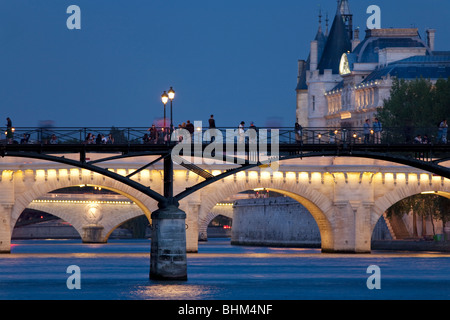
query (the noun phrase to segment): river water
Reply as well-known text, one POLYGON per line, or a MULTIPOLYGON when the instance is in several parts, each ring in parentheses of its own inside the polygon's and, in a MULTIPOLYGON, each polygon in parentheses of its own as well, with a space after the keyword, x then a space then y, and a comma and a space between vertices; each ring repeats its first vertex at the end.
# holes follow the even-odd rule
POLYGON ((374 251, 370 254, 355 255, 347 254, 323 254, 317 249, 232 246, 229 239, 212 239, 206 242, 199 243, 199 253, 188 254, 188 280, 183 282, 158 282, 149 280, 149 240, 111 240, 106 244, 84 244, 76 240, 33 240, 13 241, 11 253, 0 255, 0 300, 37 300, 113 300, 117 299, 132 300, 332 300, 376 300, 380 299, 421 300, 450 299, 450 254, 426 252, 417 253, 407 252, 374 251), (68 289, 66 281, 72 275, 66 272, 69 265, 77 265, 80 269, 80 289, 68 289), (380 289, 368 289, 367 280, 372 274, 367 270, 373 264, 380 268, 380 289))

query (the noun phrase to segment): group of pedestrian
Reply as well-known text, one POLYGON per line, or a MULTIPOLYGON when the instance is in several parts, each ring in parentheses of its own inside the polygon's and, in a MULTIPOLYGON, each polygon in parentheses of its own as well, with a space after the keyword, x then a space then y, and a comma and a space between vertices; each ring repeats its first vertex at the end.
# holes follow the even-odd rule
MULTIPOLYGON (((143 144, 156 144, 167 143, 170 139, 171 132, 175 129, 173 128, 165 127, 157 128, 154 123, 147 131, 149 132, 143 135, 143 144)), ((189 120, 178 125, 178 129, 184 129, 188 131, 191 135, 195 132, 194 124, 189 120)), ((178 138, 178 142, 181 142, 183 140, 183 136, 181 134, 178 138)))
POLYGON ((85 139, 84 143, 87 144, 112 144, 114 143, 114 139, 111 133, 106 137, 105 135, 101 134, 97 134, 97 135, 90 133, 88 133, 85 139))
POLYGON ((419 134, 414 138, 414 141, 412 141, 416 144, 429 144, 430 142, 429 137, 428 139, 428 135, 426 135, 426 134, 422 136, 423 135, 419 134))
POLYGON ((368 144, 371 143, 370 139, 370 135, 373 134, 373 143, 377 144, 381 144, 381 139, 382 125, 378 118, 375 118, 371 126, 370 123, 369 119, 366 119, 364 124, 363 127, 364 140, 364 144, 368 144))
POLYGON ((250 126, 248 128, 247 133, 245 130, 245 122, 243 121, 242 120, 238 126, 238 143, 245 143, 246 137, 246 132, 247 134, 249 143, 256 143, 258 139, 258 129, 255 125, 254 122, 250 122, 250 126))
POLYGON ((437 143, 441 143, 446 144, 447 142, 447 138, 448 128, 447 119, 443 119, 440 123, 438 128, 438 132, 437 143))

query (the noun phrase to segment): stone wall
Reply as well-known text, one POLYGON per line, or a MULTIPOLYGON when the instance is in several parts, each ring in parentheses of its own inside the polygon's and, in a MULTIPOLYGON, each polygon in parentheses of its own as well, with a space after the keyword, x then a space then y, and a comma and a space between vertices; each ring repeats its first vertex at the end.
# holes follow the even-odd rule
MULTIPOLYGON (((302 205, 293 199, 288 197, 275 197, 269 198, 239 200, 235 202, 234 209, 233 225, 231 237, 231 243, 235 245, 277 246, 288 247, 308 247, 319 248, 321 244, 321 238, 319 229, 317 223, 307 209, 302 205)), ((383 217, 379 219, 374 230, 372 240, 391 240, 392 238, 383 217)))
POLYGON ((320 235, 318 226, 310 213, 298 202, 288 197, 275 197, 273 198, 249 199, 236 201, 234 207, 234 214, 231 243, 239 245, 265 245, 288 246, 320 247, 320 235))

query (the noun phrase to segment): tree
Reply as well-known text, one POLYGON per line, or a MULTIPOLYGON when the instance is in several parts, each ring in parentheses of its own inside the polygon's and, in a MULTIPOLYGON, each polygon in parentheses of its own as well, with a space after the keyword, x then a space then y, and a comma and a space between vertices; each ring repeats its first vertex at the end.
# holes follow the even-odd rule
POLYGON ((417 226, 417 220, 416 216, 417 216, 416 212, 412 209, 415 207, 415 201, 414 195, 413 197, 409 197, 397 202, 389 208, 388 208, 386 212, 387 214, 388 219, 389 218, 395 215, 401 217, 402 217, 406 214, 412 213, 413 221, 413 237, 417 238, 418 237, 417 226))
POLYGON ((434 84, 429 80, 421 78, 416 80, 407 81, 403 79, 394 79, 389 98, 384 100, 384 106, 377 110, 377 115, 384 128, 392 128, 388 133, 393 135, 386 138, 394 141, 403 142, 411 142, 415 136, 419 134, 431 136, 436 134, 438 124, 444 119, 449 117, 450 113, 450 79, 440 79, 434 84), (401 130, 393 130, 395 128, 401 130))
POLYGON ((450 222, 450 199, 434 194, 418 194, 404 199, 391 206, 387 211, 387 216, 390 217, 393 215, 402 216, 405 214, 411 213, 413 217, 413 237, 418 237, 417 224, 417 217, 422 217, 422 235, 426 234, 425 223, 428 218, 432 225, 433 231, 433 235, 436 235, 436 231, 434 221, 434 219, 438 219, 442 221, 444 227, 449 220, 450 222))

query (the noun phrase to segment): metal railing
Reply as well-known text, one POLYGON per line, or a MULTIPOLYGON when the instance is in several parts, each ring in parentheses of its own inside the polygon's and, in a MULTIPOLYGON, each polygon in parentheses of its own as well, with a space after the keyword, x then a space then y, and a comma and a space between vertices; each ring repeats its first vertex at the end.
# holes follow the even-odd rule
MULTIPOLYGON (((264 143, 297 144, 406 144, 420 143, 435 144, 447 143, 447 132, 439 131, 439 128, 413 128, 409 127, 397 128, 384 128, 379 134, 372 129, 359 128, 304 128, 297 132, 294 128, 259 128, 255 130, 245 129, 242 137, 237 128, 217 128, 213 138, 208 128, 195 128, 191 136, 193 141, 199 141, 199 139, 204 143, 208 143, 214 140, 222 139, 223 143, 255 142, 264 143), (416 139, 421 136, 421 142, 416 139)), ((8 139, 6 127, 0 133, 0 144, 110 144, 167 144, 169 140, 169 128, 156 127, 156 134, 152 134, 148 128, 114 127, 86 127, 82 128, 62 127, 44 128, 18 127, 12 129, 13 136, 8 139), (100 134, 101 139, 97 139, 100 134)), ((177 130, 172 134, 173 142, 179 142, 177 130)))

